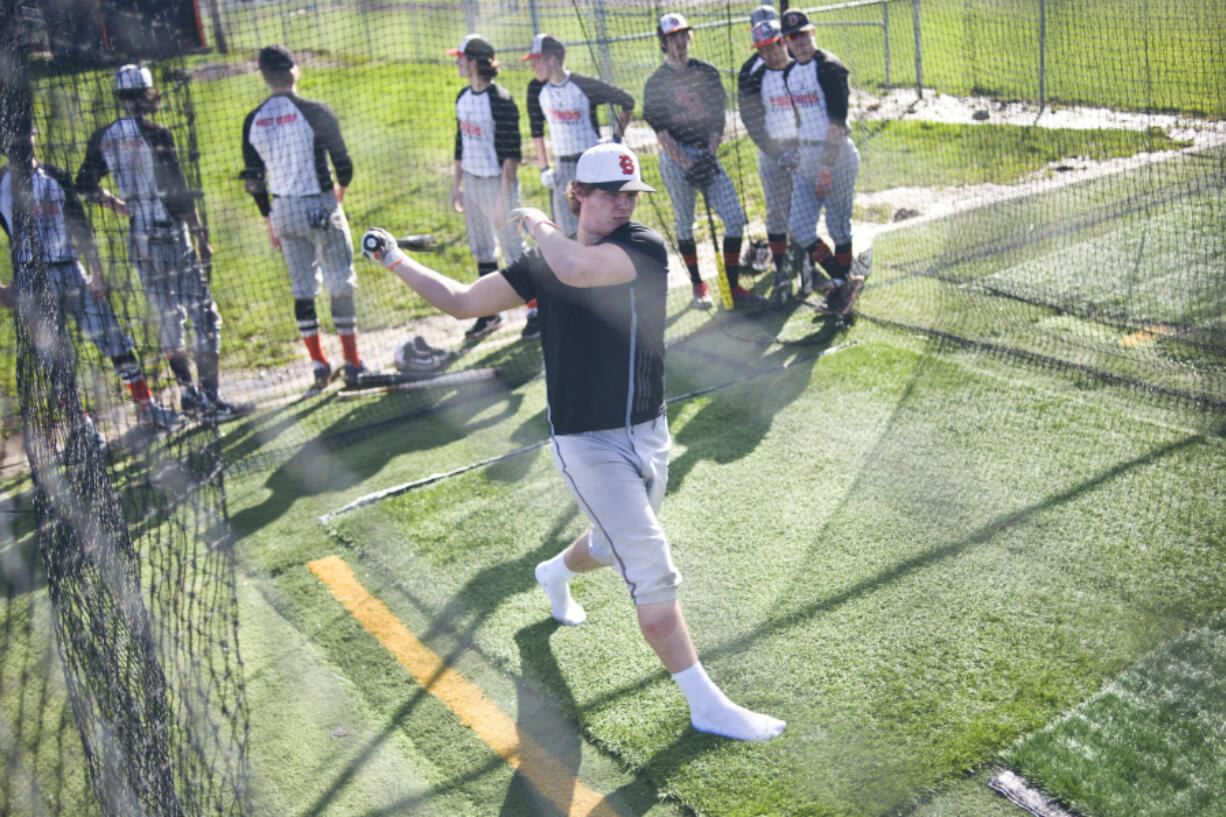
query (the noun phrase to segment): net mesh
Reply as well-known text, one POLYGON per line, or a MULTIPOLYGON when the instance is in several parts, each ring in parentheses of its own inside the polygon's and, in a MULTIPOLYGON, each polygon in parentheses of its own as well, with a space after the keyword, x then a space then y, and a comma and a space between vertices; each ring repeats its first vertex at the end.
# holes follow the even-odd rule
MULTIPOLYGON (((614 133, 619 104, 550 111, 539 134, 529 118, 533 36, 547 31, 566 46, 565 68, 631 94, 635 102, 623 141, 641 157, 644 179, 659 192, 641 197, 635 217, 662 233, 670 250, 668 341, 719 331, 758 344, 825 344, 855 317, 1024 365, 1038 365, 1218 412, 1226 405, 1223 182, 1226 168, 1226 14, 1201 1, 870 0, 803 7, 819 56, 782 72, 751 47, 753 2, 475 0, 456 4, 207 0, 196 3, 100 3, 101 14, 74 14, 72 3, 9 2, 4 9, 18 69, 29 78, 35 156, 75 186, 95 135, 125 114, 114 93, 118 66, 135 60, 146 67, 159 104, 145 116, 170 135, 182 182, 171 225, 185 224, 171 267, 190 272, 197 296, 160 305, 158 283, 142 273, 131 215, 91 190, 77 189, 97 265, 79 245, 81 270, 108 283, 104 310, 76 269, 14 251, 0 261, 0 278, 30 292, 17 320, 0 325, 6 471, 34 474, 40 497, 17 540, 39 539, 47 574, 8 583, 27 592, 46 580, 92 774, 103 800, 241 810, 245 733, 230 542, 226 532, 223 470, 257 467, 286 458, 312 440, 369 433, 408 415, 470 400, 536 378, 543 366, 526 307, 507 311, 495 327, 445 317, 383 269, 351 254, 364 229, 378 225, 411 240, 416 258, 464 283, 513 258, 519 239, 499 234, 507 197, 479 191, 503 166, 457 165, 458 99, 470 82, 448 51, 476 31, 497 48, 497 79, 516 109, 518 201, 564 219, 538 171, 563 168, 565 116, 593 117, 602 140, 614 133), (354 169, 339 206, 324 208, 341 241, 326 250, 321 227, 292 239, 296 200, 327 191, 345 173, 335 151, 299 161, 294 181, 252 177, 243 146, 246 119, 270 97, 256 54, 270 43, 286 45, 298 65, 297 94, 330 106, 354 169), (684 173, 704 145, 669 159, 656 122, 643 121, 647 83, 665 61, 656 24, 666 11, 681 12, 692 31, 686 55, 712 65, 717 85, 689 95, 695 108, 724 98, 713 140, 717 182, 690 185, 684 173), (162 409, 198 411, 213 341, 220 345, 219 400, 246 416, 221 426, 202 415, 165 434, 137 404, 143 386, 162 409), (120 732, 100 729, 110 711, 91 683, 116 691, 142 728, 131 730, 150 778, 137 782, 113 752, 120 732), (84 657, 110 643, 117 674, 89 681, 84 657), (826 127, 840 122, 838 96, 846 93, 847 142, 826 127), (371 376, 343 384, 345 364, 361 362, 371 376), (466 213, 453 207, 456 178, 471 197, 466 213), (272 193, 269 222, 250 191, 272 193), (73 638, 93 627, 108 631, 82 645, 73 638), (337 373, 324 385, 312 356, 337 373), (205 777, 220 780, 211 791, 187 784, 205 777), (82 524, 78 508, 107 508, 82 524)), ((806 26, 786 19, 792 53, 804 57, 806 26)), ((99 186, 122 194, 123 183, 109 167, 99 186)), ((5 118, 15 133, 30 133, 26 120, 5 118)))

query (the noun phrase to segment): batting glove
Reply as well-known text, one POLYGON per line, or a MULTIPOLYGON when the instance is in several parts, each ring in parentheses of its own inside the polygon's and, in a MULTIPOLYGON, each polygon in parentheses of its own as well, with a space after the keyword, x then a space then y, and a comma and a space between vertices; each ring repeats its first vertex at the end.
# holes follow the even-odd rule
POLYGON ((390 270, 399 262, 406 260, 406 256, 399 248, 394 237, 384 229, 375 227, 368 230, 363 236, 361 243, 361 251, 364 256, 390 270))
POLYGON ((540 174, 540 180, 542 185, 546 188, 551 190, 555 187, 557 182, 555 170, 551 167, 545 167, 540 174))
POLYGON ((778 165, 785 170, 790 172, 795 170, 799 164, 800 159, 799 152, 794 149, 783 151, 777 160, 778 165))
POLYGON ((814 191, 819 198, 823 198, 830 193, 832 186, 832 168, 827 165, 819 165, 814 185, 814 191))
POLYGON ((541 224, 548 224, 557 227, 544 212, 536 208, 524 207, 511 210, 509 218, 510 224, 517 227, 530 236, 535 238, 535 231, 541 224))

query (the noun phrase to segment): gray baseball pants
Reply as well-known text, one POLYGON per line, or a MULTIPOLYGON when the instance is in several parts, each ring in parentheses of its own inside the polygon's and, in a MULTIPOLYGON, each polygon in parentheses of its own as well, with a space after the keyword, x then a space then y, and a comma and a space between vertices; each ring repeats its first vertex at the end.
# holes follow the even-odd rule
POLYGON ((292 292, 295 299, 315 299, 322 283, 331 297, 352 294, 357 283, 353 266, 354 254, 350 230, 342 208, 332 192, 303 196, 273 196, 270 221, 274 234, 278 236, 288 266, 292 292), (313 220, 322 226, 312 226, 313 220))
POLYGON ((516 181, 505 210, 499 211, 498 202, 501 189, 501 176, 481 177, 465 172, 463 177, 462 200, 470 250, 477 263, 493 263, 498 261, 498 250, 501 246, 504 265, 508 265, 525 252, 525 246, 518 228, 509 223, 510 210, 519 207, 519 185, 516 181))
POLYGON ((180 222, 173 227, 143 231, 134 230, 129 237, 129 257, 138 272, 148 302, 158 322, 159 340, 164 351, 185 348, 185 320, 190 317, 193 326, 194 348, 200 352, 218 352, 221 321, 185 223, 180 222))
POLYGON ((825 143, 805 143, 801 145, 800 164, 796 171, 791 200, 789 226, 793 238, 802 246, 807 247, 817 240, 817 221, 825 208, 827 233, 836 245, 851 242, 851 221, 855 184, 860 164, 860 154, 851 139, 845 139, 831 172, 832 182, 830 192, 819 199, 814 188, 817 173, 825 148, 825 143))
MULTIPOLYGON (((694 232, 695 203, 698 192, 685 180, 686 171, 665 152, 660 152, 660 172, 674 209, 675 227, 678 240, 692 240, 694 232)), ((725 236, 733 238, 742 236, 746 218, 732 181, 722 167, 706 191, 707 202, 723 222, 725 236)), ((696 159, 707 151, 682 144, 681 148, 689 158, 696 159)))

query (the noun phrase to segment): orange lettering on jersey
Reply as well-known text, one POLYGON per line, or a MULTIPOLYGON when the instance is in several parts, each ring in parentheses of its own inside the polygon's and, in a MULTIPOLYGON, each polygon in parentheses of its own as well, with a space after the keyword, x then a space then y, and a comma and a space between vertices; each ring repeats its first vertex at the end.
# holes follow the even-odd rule
POLYGON ((276 119, 276 124, 279 125, 295 122, 297 118, 297 112, 278 116, 276 119))
POLYGON ((255 120, 256 127, 266 127, 271 126, 275 124, 275 119, 271 117, 266 117, 255 120))
POLYGON ((548 112, 549 118, 565 122, 572 121, 579 121, 582 117, 582 112, 578 110, 551 110, 548 112))
POLYGON ((58 216, 61 212, 59 204, 52 202, 53 203, 37 204, 33 207, 34 214, 36 218, 44 218, 58 216))
POLYGON ((777 108, 786 108, 792 106, 792 96, 785 94, 783 95, 770 97, 768 101, 771 106, 777 108))
POLYGON ((482 136, 482 131, 481 127, 475 124, 467 122, 461 120, 459 125, 462 132, 478 138, 482 136))
POLYGON ((804 94, 794 94, 791 98, 793 103, 802 104, 816 104, 820 103, 821 99, 819 95, 814 93, 808 93, 804 94))

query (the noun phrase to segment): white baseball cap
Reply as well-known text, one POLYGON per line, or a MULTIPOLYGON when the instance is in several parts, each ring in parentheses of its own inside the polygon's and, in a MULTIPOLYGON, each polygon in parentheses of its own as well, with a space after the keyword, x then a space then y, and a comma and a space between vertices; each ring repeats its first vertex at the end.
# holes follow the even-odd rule
POLYGON ((577 162, 575 178, 577 182, 588 184, 609 192, 655 192, 654 188, 642 182, 640 162, 636 154, 622 144, 610 142, 599 144, 589 149, 582 154, 577 162))
POLYGON ((751 13, 750 18, 751 28, 755 27, 764 20, 779 20, 779 14, 772 5, 764 4, 755 8, 751 13))
POLYGON ((666 37, 679 31, 692 29, 682 14, 675 12, 671 12, 663 15, 659 18, 658 27, 659 36, 666 37))
POLYGON ((153 87, 152 76, 148 68, 134 64, 127 64, 120 67, 115 73, 115 90, 120 91, 149 89, 153 87))

